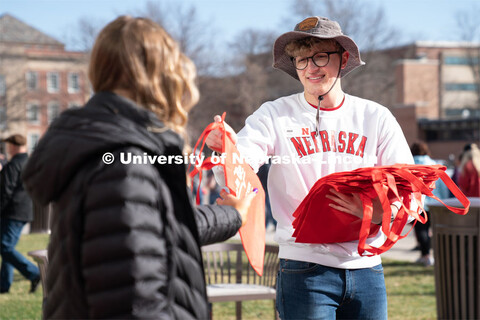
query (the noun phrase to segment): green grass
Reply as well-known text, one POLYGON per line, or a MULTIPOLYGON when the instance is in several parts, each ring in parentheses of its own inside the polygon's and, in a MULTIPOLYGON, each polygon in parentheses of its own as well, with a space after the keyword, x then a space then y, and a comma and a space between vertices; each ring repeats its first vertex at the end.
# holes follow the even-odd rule
MULTIPOLYGON (((41 284, 33 295, 29 293, 30 287, 30 281, 26 279, 15 270, 14 275, 14 281, 10 289, 10 293, 0 295, 0 319, 41 319, 42 314, 41 310, 43 294, 41 284)), ((46 248, 48 241, 48 234, 30 234, 26 235, 22 235, 16 248, 20 252, 36 264, 26 253, 29 251, 46 248)))
POLYGON ((387 290, 388 306, 388 316, 390 320, 419 319, 436 319, 436 304, 434 280, 434 267, 425 267, 407 262, 383 259, 383 263, 387 290))
MULTIPOLYGON (((384 259, 384 267, 388 299, 389 319, 393 320, 398 319, 436 319, 436 311, 433 267, 425 267, 406 262, 395 261, 384 259)), ((9 294, 0 295, 0 319, 41 319, 42 290, 40 286, 35 294, 29 294, 30 283, 15 270, 15 277, 9 294)), ((251 301, 243 303, 242 311, 243 319, 273 319, 273 301, 251 301)), ((31 234, 22 236, 16 249, 26 255, 28 251, 46 248, 48 241, 48 234, 31 234)), ((213 303, 213 320, 235 319, 235 303, 231 302, 213 303)))

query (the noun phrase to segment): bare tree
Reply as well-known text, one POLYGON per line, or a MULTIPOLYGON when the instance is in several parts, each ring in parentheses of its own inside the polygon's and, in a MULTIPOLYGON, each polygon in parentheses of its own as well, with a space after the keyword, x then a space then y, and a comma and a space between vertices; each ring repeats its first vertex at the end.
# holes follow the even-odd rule
POLYGON ((467 61, 473 77, 476 93, 476 108, 480 110, 480 14, 479 16, 480 9, 480 5, 474 5, 473 7, 467 10, 459 11, 456 14, 456 18, 457 28, 459 32, 460 38, 470 44, 467 48, 467 61))
POLYGON ((187 5, 181 1, 159 2, 147 1, 144 8, 137 11, 136 14, 151 19, 160 25, 180 44, 181 50, 195 62, 199 75, 212 74, 217 66, 215 62, 219 60, 216 56, 214 48, 213 33, 210 27, 210 23, 201 19, 194 5, 187 5))
POLYGON ((235 38, 234 41, 230 42, 230 46, 235 53, 248 57, 248 56, 260 54, 270 51, 275 40, 276 36, 275 32, 268 30, 246 29, 239 32, 235 38))
POLYGON ((83 17, 80 18, 77 22, 75 35, 71 41, 69 42, 74 44, 74 48, 81 51, 85 52, 89 52, 91 49, 99 32, 106 22, 99 20, 93 20, 89 17, 83 17))
POLYGON ((241 106, 245 118, 259 107, 267 98, 267 84, 268 78, 263 66, 254 62, 246 63, 246 68, 244 73, 239 76, 238 87, 238 94, 236 98, 237 103, 241 106))
POLYGON ((242 72, 238 74, 236 102, 240 105, 243 112, 243 117, 246 117, 254 111, 259 105, 267 100, 268 96, 268 74, 267 70, 271 62, 271 55, 265 57, 265 53, 270 51, 273 45, 275 38, 275 33, 272 31, 247 29, 238 33, 234 41, 230 43, 235 60, 239 68, 242 72))
MULTIPOLYGON (((146 1, 144 7, 130 12, 119 13, 118 15, 127 14, 149 18, 160 25, 179 43, 181 50, 195 62, 199 75, 214 73, 217 66, 216 62, 219 60, 215 53, 213 39, 209 23, 201 20, 194 5, 187 6, 184 2, 166 1, 158 2, 150 1, 146 1)), ((82 17, 77 22, 72 35, 68 42, 73 44, 73 49, 82 51, 89 52, 93 46, 96 37, 98 33, 108 21, 93 20, 89 17, 82 17)))

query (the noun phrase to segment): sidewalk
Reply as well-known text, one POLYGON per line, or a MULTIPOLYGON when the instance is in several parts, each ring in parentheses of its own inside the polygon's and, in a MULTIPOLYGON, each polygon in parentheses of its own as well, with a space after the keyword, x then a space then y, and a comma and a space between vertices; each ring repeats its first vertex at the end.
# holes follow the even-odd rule
MULTIPOLYGON (((391 249, 386 252, 382 254, 382 257, 394 260, 414 262, 420 257, 420 251, 411 251, 417 244, 414 234, 414 231, 412 230, 407 237, 398 241, 391 249)), ((266 232, 266 243, 275 243, 274 238, 274 231, 266 232)), ((240 240, 238 233, 234 237, 234 239, 240 240)))
MULTIPOLYGON (((417 244, 414 233, 414 230, 412 230, 407 237, 398 241, 391 249, 386 252, 382 254, 382 257, 394 260, 414 262, 420 257, 420 251, 411 251, 417 244)), ((409 224, 407 227, 411 227, 409 224)))

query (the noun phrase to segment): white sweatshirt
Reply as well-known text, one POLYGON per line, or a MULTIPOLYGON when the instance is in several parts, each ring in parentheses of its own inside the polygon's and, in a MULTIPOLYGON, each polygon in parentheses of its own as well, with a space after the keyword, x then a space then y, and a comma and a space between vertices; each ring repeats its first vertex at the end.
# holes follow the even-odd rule
MULTIPOLYGON (((269 158, 272 164, 268 178, 268 188, 273 216, 278 222, 275 238, 280 248, 280 258, 312 262, 332 267, 348 269, 365 268, 375 266, 381 262, 380 257, 360 257, 357 251, 358 241, 330 244, 312 244, 296 243, 292 235, 294 230, 292 226, 293 213, 317 180, 331 173, 353 170, 357 168, 405 163, 414 164, 411 152, 399 125, 389 110, 375 102, 347 95, 341 107, 334 109, 320 109, 319 139, 316 135, 316 109, 305 100, 303 92, 265 103, 255 112, 247 118, 245 127, 238 133, 238 149, 255 171, 269 158)), ((378 246, 383 243, 383 234, 380 230, 376 236, 368 239, 366 243, 378 246)))

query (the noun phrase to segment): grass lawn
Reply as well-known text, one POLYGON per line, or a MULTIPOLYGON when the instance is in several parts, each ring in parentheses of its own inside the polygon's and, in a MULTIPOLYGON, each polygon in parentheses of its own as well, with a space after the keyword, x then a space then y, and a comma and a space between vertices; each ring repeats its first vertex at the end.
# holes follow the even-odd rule
POLYGON ((390 320, 419 319, 436 319, 436 305, 434 271, 434 267, 425 267, 407 262, 383 259, 383 263, 386 283, 388 302, 388 316, 390 320))
MULTIPOLYGON (((15 270, 14 277, 14 281, 10 289, 10 293, 0 295, 0 319, 41 319, 41 307, 43 294, 41 285, 34 294, 29 294, 30 286, 30 281, 26 279, 15 270)), ((45 249, 48 242, 48 234, 22 234, 16 249, 36 264, 31 257, 27 256, 27 252, 38 249, 45 249)))
MULTIPOLYGON (((384 267, 388 299, 389 319, 436 319, 436 311, 433 267, 425 267, 406 262, 388 260, 384 259, 384 267)), ((9 294, 0 295, 0 319, 41 319, 42 288, 40 286, 35 294, 29 294, 30 282, 15 271, 15 278, 9 294)), ((273 319, 273 301, 253 301, 243 303, 243 319, 273 319)), ((28 234, 21 237, 17 249, 25 255, 28 251, 46 248, 48 240, 48 234, 28 234)), ((213 303, 213 320, 235 319, 235 303, 213 303)))

